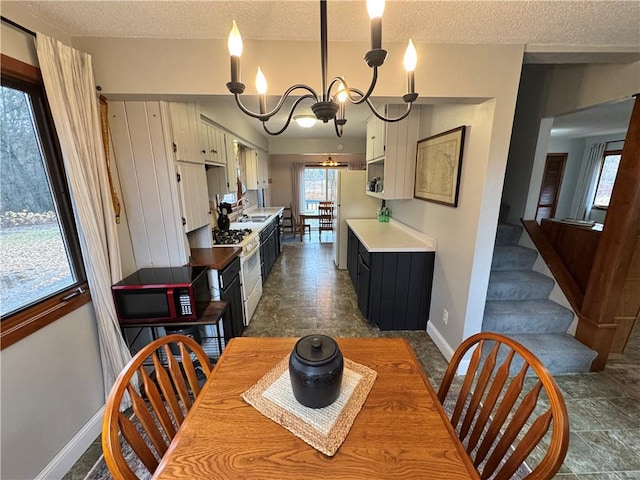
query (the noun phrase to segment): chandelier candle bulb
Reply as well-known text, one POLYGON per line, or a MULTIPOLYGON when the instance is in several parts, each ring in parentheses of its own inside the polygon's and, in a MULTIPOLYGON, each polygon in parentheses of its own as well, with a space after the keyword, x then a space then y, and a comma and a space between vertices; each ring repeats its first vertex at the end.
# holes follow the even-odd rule
POLYGON ((243 48, 242 39, 235 21, 234 20, 228 39, 228 47, 231 63, 231 82, 236 83, 240 81, 240 59, 243 48))
POLYGON ((258 67, 256 78, 256 89, 259 95, 259 106, 261 115, 266 113, 266 98, 267 84, 265 76, 262 72, 260 67, 258 67))
POLYGON ((410 39, 405 53, 404 60, 404 66, 407 73, 407 94, 413 94, 415 91, 415 70, 417 63, 417 53, 415 48, 411 39, 410 39))
POLYGON ((371 49, 374 50, 381 49, 382 41, 381 42, 382 34, 382 17, 385 5, 385 0, 367 0, 367 8, 371 21, 371 49))

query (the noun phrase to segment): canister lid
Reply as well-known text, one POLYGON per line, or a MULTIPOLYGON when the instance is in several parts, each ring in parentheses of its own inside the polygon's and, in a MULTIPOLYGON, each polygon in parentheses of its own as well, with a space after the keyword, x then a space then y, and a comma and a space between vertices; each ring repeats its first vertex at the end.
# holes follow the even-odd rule
POLYGON ((294 348, 294 353, 301 362, 313 366, 320 366, 329 363, 337 356, 338 346, 334 339, 328 336, 319 334, 305 336, 299 339, 294 348))

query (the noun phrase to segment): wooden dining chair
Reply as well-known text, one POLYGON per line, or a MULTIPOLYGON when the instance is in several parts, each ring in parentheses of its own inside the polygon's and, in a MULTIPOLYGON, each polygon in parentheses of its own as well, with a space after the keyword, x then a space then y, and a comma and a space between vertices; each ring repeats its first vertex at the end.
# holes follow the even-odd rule
POLYGON ((152 475, 201 389, 197 371, 201 370, 207 379, 213 368, 203 348, 193 339, 183 335, 174 334, 162 337, 145 346, 131 360, 117 378, 106 402, 102 430, 102 444, 105 463, 116 480, 138 480, 140 473, 152 475), (124 396, 130 396, 133 413, 126 414, 120 411, 124 396), (133 378, 137 378, 139 390, 134 386, 133 378))
POLYGON ((318 212, 319 216, 319 238, 321 238, 323 231, 333 231, 333 202, 319 202, 318 212))
POLYGON ((302 223, 298 216, 294 212, 293 205, 290 203, 292 219, 294 227, 294 233, 293 237, 295 240, 296 234, 299 234, 302 241, 302 237, 308 229, 309 235, 309 239, 311 239, 311 224, 302 223))
POLYGON ((470 337, 462 343, 454 353, 438 392, 439 399, 447 411, 448 403, 452 401, 450 417, 451 423, 482 479, 492 478, 496 480, 510 479, 518 471, 517 477, 532 480, 551 479, 560 468, 566 455, 569 441, 569 423, 565 402, 555 380, 539 360, 521 344, 509 338, 495 333, 483 332, 470 337), (451 388, 461 361, 469 357, 469 365, 459 390, 451 388), (538 445, 544 454, 539 462, 532 466, 529 455, 538 445), (473 349, 470 357, 466 354, 473 349))

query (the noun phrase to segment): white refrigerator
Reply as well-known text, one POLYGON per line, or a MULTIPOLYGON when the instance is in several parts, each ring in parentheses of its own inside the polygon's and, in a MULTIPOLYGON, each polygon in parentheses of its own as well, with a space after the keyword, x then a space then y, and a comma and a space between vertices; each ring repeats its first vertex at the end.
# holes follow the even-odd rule
POLYGON ((336 208, 335 225, 336 233, 333 246, 334 262, 339 269, 347 269, 347 244, 348 232, 346 221, 348 219, 377 218, 377 211, 381 205, 381 200, 370 196, 365 193, 366 187, 366 171, 355 171, 341 170, 336 172, 336 208))

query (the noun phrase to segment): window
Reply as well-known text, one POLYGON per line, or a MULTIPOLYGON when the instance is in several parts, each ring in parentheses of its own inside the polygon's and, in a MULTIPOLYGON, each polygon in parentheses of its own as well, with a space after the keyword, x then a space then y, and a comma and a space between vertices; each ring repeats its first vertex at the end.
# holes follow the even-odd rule
POLYGON ((38 69, 2 55, 2 78, 0 90, 0 207, 0 310, 2 321, 2 347, 9 345, 85 303, 90 299, 86 292, 85 275, 62 161, 38 69))
POLYGON ((622 152, 620 149, 615 151, 605 151, 602 161, 593 206, 595 208, 607 209, 608 208, 611 195, 615 181, 622 152))
POLYGON ((318 167, 306 167, 304 177, 305 209, 310 210, 316 210, 320 201, 326 201, 335 199, 335 184, 336 178, 335 174, 336 168, 318 167))

